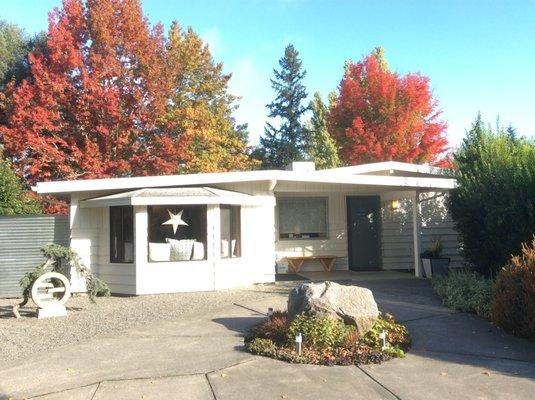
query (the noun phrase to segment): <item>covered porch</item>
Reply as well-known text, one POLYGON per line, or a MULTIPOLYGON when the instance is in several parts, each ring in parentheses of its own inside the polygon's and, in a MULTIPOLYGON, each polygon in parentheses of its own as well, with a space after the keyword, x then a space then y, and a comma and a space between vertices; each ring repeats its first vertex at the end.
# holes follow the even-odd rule
MULTIPOLYGON (((448 180, 434 179, 431 186, 426 187, 419 181, 419 187, 409 187, 393 184, 377 185, 382 178, 392 177, 377 176, 377 184, 353 185, 330 183, 315 184, 289 183, 285 182, 277 184, 274 194, 277 200, 275 243, 278 272, 282 271, 295 272, 295 263, 299 265, 299 274, 322 272, 326 276, 334 276, 344 271, 411 271, 417 278, 423 275, 420 257, 421 252, 429 248, 433 240, 439 239, 444 247, 444 255, 451 258, 453 266, 460 266, 462 259, 459 254, 457 236, 444 202, 450 189, 448 180), (326 261, 335 259, 331 268, 325 268, 326 261)), ((431 183, 425 179, 423 183, 431 183)))

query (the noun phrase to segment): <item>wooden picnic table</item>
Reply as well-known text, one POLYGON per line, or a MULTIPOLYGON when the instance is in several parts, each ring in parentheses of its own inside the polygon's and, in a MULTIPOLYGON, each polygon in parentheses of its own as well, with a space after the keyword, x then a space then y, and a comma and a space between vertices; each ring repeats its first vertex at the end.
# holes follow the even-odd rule
POLYGON ((305 261, 309 261, 318 260, 322 265, 326 273, 327 272, 331 272, 335 262, 338 257, 336 256, 289 256, 291 257, 286 257, 288 261, 288 265, 294 273, 299 273, 300 269, 305 261))

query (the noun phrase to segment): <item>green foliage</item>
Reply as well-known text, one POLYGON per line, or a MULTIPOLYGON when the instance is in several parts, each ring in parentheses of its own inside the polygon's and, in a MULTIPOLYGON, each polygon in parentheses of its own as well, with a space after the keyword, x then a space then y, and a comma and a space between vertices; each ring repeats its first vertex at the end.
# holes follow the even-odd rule
POLYGON ((247 348, 252 354, 265 356, 271 357, 276 356, 277 348, 275 344, 272 340, 264 338, 254 338, 253 340, 247 343, 247 348))
POLYGON ((37 267, 33 270, 24 274, 19 283, 23 293, 23 297, 26 299, 30 297, 32 284, 42 275, 47 271, 43 266, 37 267))
POLYGON ((42 207, 39 201, 35 198, 29 192, 24 186, 21 180, 16 174, 11 165, 8 161, 3 159, 1 151, 0 152, 0 215, 29 214, 38 214, 42 213, 42 207))
POLYGON ((513 129, 498 128, 495 132, 485 126, 479 115, 454 157, 457 168, 457 177, 458 187, 450 193, 448 207, 456 226, 464 258, 478 271, 486 275, 493 275, 507 262, 511 254, 520 254, 520 243, 529 241, 535 229, 535 146, 533 142, 517 137, 513 129))
POLYGON ((471 313, 475 313, 485 318, 489 318, 490 308, 490 298, 491 294, 492 280, 468 269, 451 270, 447 276, 437 277, 432 280, 433 289, 442 300, 443 304, 450 308, 471 313))
POLYGON ((31 291, 31 287, 37 278, 46 272, 53 272, 66 273, 65 268, 72 265, 78 273, 85 279, 86 283, 87 291, 90 301, 94 303, 97 297, 106 296, 110 296, 110 290, 106 283, 93 275, 82 263, 77 253, 69 247, 55 244, 49 244, 42 247, 41 251, 46 260, 42 265, 37 267, 32 271, 25 274, 19 283, 23 292, 24 299, 28 299, 31 291))
POLYGON ((312 112, 311 119, 305 125, 304 131, 306 138, 306 152, 311 161, 314 161, 317 169, 325 169, 339 167, 341 163, 338 155, 338 151, 334 140, 327 130, 327 107, 323 102, 320 93, 316 92, 313 99, 309 104, 309 108, 312 112))
POLYGON ((365 334, 360 340, 363 343, 375 349, 381 349, 382 345, 382 341, 378 335, 384 330, 386 333, 386 338, 388 346, 386 351, 393 357, 404 357, 405 353, 409 348, 411 343, 410 337, 407 328, 404 326, 396 323, 392 315, 388 314, 380 315, 376 322, 370 331, 365 334))
POLYGON ((535 235, 530 245, 522 244, 522 254, 519 256, 513 256, 509 263, 503 268, 502 268, 497 276, 496 281, 492 289, 491 306, 491 317, 493 322, 504 329, 516 335, 528 338, 535 339, 535 235))
POLYGON ((431 245, 431 252, 434 258, 439 258, 441 255, 443 250, 443 246, 441 241, 437 239, 438 240, 434 240, 431 245))
POLYGON ((424 258, 440 258, 443 250, 443 246, 441 241, 438 239, 434 239, 431 244, 430 249, 426 250, 421 253, 421 257, 424 258))
POLYGON ((303 341, 307 346, 315 348, 338 347, 346 343, 348 335, 355 331, 355 326, 346 325, 342 322, 330 317, 310 317, 303 315, 298 315, 291 323, 288 329, 288 340, 291 344, 295 339, 296 333, 301 332, 303 336, 303 341))
POLYGON ((403 326, 396 323, 391 315, 380 316, 372 330, 362 338, 358 338, 358 332, 354 326, 345 324, 330 317, 313 317, 301 315, 290 322, 286 312, 275 312, 273 316, 252 327, 245 338, 245 348, 252 353, 294 363, 305 363, 323 365, 353 365, 373 363, 379 363, 394 357, 403 357, 410 346, 410 339, 407 329, 403 326), (301 356, 295 351, 295 337, 297 332, 301 332, 303 337, 301 356), (378 334, 383 330, 387 331, 388 347, 384 350, 378 334))
POLYGON ((274 168, 281 168, 293 161, 303 160, 304 156, 305 139, 301 119, 306 110, 302 103, 307 96, 305 88, 302 81, 306 74, 302 67, 298 51, 291 44, 286 47, 284 56, 279 60, 280 70, 274 70, 274 79, 271 79, 271 85, 276 94, 275 100, 267 106, 269 110, 269 118, 280 118, 280 126, 276 127, 270 123, 266 124, 264 135, 260 140, 260 146, 255 155, 262 160, 263 167, 274 168))
POLYGON ((37 45, 42 45, 45 40, 44 34, 41 33, 33 37, 28 37, 23 30, 14 24, 9 23, 0 19, 0 90, 3 89, 13 78, 16 82, 20 82, 25 78, 29 76, 29 66, 27 60, 28 53, 37 45))

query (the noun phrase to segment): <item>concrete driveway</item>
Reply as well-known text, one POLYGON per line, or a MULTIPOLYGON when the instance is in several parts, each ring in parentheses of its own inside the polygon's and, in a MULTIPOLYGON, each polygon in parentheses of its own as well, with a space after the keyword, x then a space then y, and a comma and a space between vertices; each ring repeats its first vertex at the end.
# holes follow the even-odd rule
MULTIPOLYGON (((242 333, 252 324, 260 320, 268 307, 283 308, 290 284, 273 285, 271 298, 246 304, 230 304, 218 311, 160 323, 128 331, 118 336, 98 337, 86 343, 71 346, 2 365, 0 372, 0 398, 77 399, 83 400, 120 399, 292 399, 431 399, 533 399, 535 395, 535 343, 512 337, 503 333, 477 317, 444 309, 431 291, 428 282, 412 278, 408 273, 373 273, 347 274, 341 279, 352 279, 354 283, 372 289, 381 310, 390 312, 407 325, 413 337, 413 348, 406 358, 393 360, 379 365, 356 367, 326 367, 289 364, 251 355, 243 351, 242 333)), ((309 279, 323 279, 322 274, 305 274, 309 279)))

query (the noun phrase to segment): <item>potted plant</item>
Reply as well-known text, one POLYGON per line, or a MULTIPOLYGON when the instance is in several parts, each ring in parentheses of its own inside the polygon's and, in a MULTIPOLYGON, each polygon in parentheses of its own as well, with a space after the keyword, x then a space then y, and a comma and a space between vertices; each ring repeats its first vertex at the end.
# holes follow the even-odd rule
POLYGON ((425 251, 420 255, 422 263, 424 270, 424 274, 426 278, 431 278, 434 276, 440 276, 447 275, 448 271, 449 271, 450 259, 449 257, 441 257, 442 252, 443 248, 441 241, 437 239, 432 242, 430 249, 425 251))

